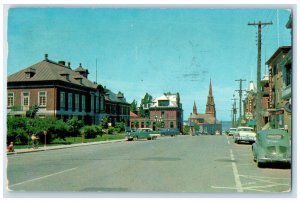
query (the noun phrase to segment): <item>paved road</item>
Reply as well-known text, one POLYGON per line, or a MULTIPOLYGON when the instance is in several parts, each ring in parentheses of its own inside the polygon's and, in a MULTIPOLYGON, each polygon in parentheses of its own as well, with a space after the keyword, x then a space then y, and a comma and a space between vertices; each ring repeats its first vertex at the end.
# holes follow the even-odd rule
POLYGON ((225 136, 180 136, 173 138, 162 138, 152 141, 119 142, 108 144, 101 144, 64 149, 12 155, 8 156, 7 176, 9 181, 9 189, 15 191, 58 191, 95 192, 169 192, 208 193, 265 192, 285 192, 290 190, 291 184, 291 169, 285 168, 258 168, 253 161, 251 151, 251 145, 233 143, 232 139, 225 136))

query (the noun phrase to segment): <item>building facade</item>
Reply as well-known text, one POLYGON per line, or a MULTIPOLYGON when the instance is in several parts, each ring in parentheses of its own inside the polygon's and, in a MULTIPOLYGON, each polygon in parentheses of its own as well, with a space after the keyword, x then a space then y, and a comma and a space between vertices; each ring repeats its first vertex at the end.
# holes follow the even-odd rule
POLYGON ((180 97, 179 93, 173 94, 175 93, 166 93, 154 99, 151 104, 147 105, 146 109, 149 110, 149 117, 141 117, 132 113, 131 120, 131 128, 139 128, 148 127, 154 130, 158 130, 161 128, 178 128, 182 132, 183 122, 183 114, 182 105, 180 101, 180 97))
MULTIPOLYGON (((46 117, 50 116, 65 120, 75 117, 83 121, 87 124, 98 124, 103 117, 107 116, 105 100, 106 92, 102 85, 96 83, 88 80, 88 70, 84 69, 80 64, 78 68, 72 70, 69 63, 67 64, 63 61, 55 62, 48 59, 48 55, 45 53, 45 59, 31 66, 9 76, 7 80, 7 111, 8 115, 17 116, 24 116, 31 106, 37 106, 38 108, 37 117, 46 117)), ((129 112, 123 111, 125 113, 129 116, 129 112)))

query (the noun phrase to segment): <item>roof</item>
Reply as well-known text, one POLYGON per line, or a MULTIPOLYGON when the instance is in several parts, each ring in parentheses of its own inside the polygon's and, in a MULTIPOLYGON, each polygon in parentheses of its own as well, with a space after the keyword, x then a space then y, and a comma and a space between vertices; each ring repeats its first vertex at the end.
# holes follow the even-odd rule
POLYGON ((54 62, 50 60, 44 60, 42 61, 22 70, 9 76, 8 77, 8 83, 11 82, 24 82, 45 81, 62 81, 67 83, 71 83, 80 86, 84 86, 90 88, 96 89, 100 84, 91 81, 84 77, 80 76, 82 80, 81 84, 78 78, 79 78, 79 74, 70 68, 64 65, 54 62), (32 77, 27 79, 26 75, 26 71, 27 73, 29 69, 32 73, 34 73, 32 77), (65 75, 69 75, 68 77, 65 75))
POLYGON ((138 117, 138 115, 130 111, 130 117, 138 117))
POLYGON ((189 118, 192 119, 202 119, 204 120, 204 124, 213 124, 218 123, 216 124, 222 123, 214 118, 216 117, 212 117, 214 116, 210 114, 191 114, 189 118))
POLYGON ((276 51, 270 58, 270 59, 265 63, 269 65, 281 52, 283 52, 287 53, 291 48, 291 46, 283 46, 279 47, 276 51))
POLYGON ((170 101, 168 106, 162 106, 165 107, 179 107, 178 105, 178 101, 179 99, 178 94, 166 93, 165 93, 159 97, 155 98, 154 101, 153 105, 150 107, 163 107, 158 105, 159 101, 168 100, 170 101))
POLYGON ((118 95, 121 95, 120 94, 124 95, 121 93, 120 92, 117 94, 113 93, 111 90, 107 89, 104 90, 106 91, 105 94, 106 92, 105 96, 105 100, 108 101, 114 102, 118 103, 129 104, 124 97, 119 97, 118 95))

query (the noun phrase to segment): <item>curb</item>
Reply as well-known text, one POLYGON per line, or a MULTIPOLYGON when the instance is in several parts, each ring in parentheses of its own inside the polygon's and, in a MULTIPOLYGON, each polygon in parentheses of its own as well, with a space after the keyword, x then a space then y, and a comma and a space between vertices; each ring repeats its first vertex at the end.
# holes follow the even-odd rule
POLYGON ((7 155, 12 155, 28 153, 37 152, 53 150, 64 149, 72 148, 74 147, 87 146, 101 144, 108 144, 112 143, 123 142, 127 140, 125 139, 122 139, 118 140, 103 141, 87 143, 82 143, 70 145, 58 146, 43 147, 41 147, 37 149, 31 149, 33 148, 27 149, 19 149, 19 151, 16 151, 7 153, 7 155))

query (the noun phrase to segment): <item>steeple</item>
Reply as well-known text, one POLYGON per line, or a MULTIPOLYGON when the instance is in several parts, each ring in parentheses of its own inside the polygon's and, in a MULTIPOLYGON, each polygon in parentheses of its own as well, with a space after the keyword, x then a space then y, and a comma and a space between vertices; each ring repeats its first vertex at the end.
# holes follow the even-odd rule
POLYGON ((215 107, 214 98, 212 93, 212 89, 211 78, 210 80, 209 91, 207 99, 206 109, 205 114, 211 114, 212 116, 216 118, 216 114, 215 107))
POLYGON ((193 114, 197 114, 197 109, 195 101, 194 100, 193 113, 193 114))

